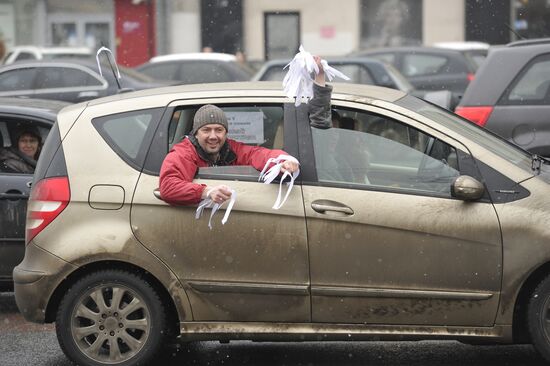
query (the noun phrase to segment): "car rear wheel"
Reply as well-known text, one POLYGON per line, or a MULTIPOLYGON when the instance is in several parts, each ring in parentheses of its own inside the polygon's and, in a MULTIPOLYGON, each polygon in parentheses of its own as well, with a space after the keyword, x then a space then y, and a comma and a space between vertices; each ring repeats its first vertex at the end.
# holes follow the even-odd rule
POLYGON ((61 348, 68 357, 78 365, 133 365, 146 363, 154 357, 163 345, 166 334, 166 311, 156 291, 140 276, 123 270, 105 270, 92 273, 78 280, 65 295, 58 310, 56 320, 56 331, 61 348))
POLYGON ((544 358, 548 361, 550 361, 550 275, 543 280, 539 284, 531 295, 528 308, 528 325, 532 341, 535 347, 544 358))

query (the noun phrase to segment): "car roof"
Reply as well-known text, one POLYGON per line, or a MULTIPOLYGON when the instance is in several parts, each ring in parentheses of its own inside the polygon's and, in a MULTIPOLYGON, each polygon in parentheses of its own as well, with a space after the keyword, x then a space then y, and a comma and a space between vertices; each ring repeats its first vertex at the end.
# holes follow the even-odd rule
MULTIPOLYGON (((253 82, 234 82, 180 85, 160 88, 145 89, 133 92, 118 94, 89 101, 90 106, 141 98, 157 97, 163 99, 163 103, 169 103, 174 100, 180 99, 197 98, 206 98, 214 96, 222 96, 232 97, 236 96, 265 97, 285 97, 285 95, 280 82, 264 81, 255 81, 253 82)), ((338 98, 356 100, 359 98, 376 99, 392 102, 397 100, 407 95, 406 93, 393 89, 368 85, 338 83, 333 85, 333 98, 338 98)))
POLYGON ((432 45, 433 47, 440 48, 451 49, 463 51, 474 50, 486 50, 490 48, 490 44, 484 42, 468 41, 463 42, 437 42, 432 45))
POLYGON ((150 59, 149 63, 186 60, 214 60, 218 61, 229 62, 236 61, 236 56, 231 54, 221 53, 210 53, 186 53, 172 54, 156 56, 150 59))
POLYGON ((434 47, 426 46, 401 46, 399 47, 391 47, 373 48, 359 51, 351 56, 364 54, 365 55, 377 53, 407 52, 408 53, 414 52, 415 53, 423 53, 446 54, 460 54, 459 50, 447 48, 434 47))
POLYGON ((525 46, 542 45, 546 45, 550 44, 550 38, 540 38, 536 39, 521 40, 513 42, 507 44, 506 47, 516 47, 525 46))
POLYGON ((53 100, 34 99, 26 98, 16 98, 2 97, 0 100, 0 113, 19 114, 28 115, 32 114, 34 116, 54 121, 57 114, 61 109, 73 104, 65 102, 53 100))
POLYGON ((85 47, 60 47, 56 46, 50 47, 43 47, 28 45, 24 45, 20 46, 11 47, 11 51, 27 51, 36 52, 44 54, 75 54, 92 55, 92 49, 85 47))

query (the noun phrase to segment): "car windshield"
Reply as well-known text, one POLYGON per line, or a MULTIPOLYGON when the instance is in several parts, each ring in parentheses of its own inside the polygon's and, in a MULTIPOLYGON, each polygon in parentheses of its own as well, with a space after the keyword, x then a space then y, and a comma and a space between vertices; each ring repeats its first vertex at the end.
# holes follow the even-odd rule
POLYGON ((485 129, 484 129, 473 123, 465 120, 458 116, 446 110, 428 103, 412 96, 406 96, 394 103, 414 111, 437 122, 447 128, 473 141, 502 158, 530 173, 533 173, 532 164, 532 158, 531 154, 485 129))
POLYGON ((386 67, 388 70, 388 72, 397 86, 397 89, 400 90, 404 91, 408 93, 414 90, 414 86, 394 67, 390 64, 389 63, 385 63, 386 67))
POLYGON ((126 76, 130 78, 132 78, 138 81, 146 83, 152 82, 153 80, 152 78, 144 74, 130 68, 125 67, 118 65, 119 70, 121 74, 122 77, 126 76))

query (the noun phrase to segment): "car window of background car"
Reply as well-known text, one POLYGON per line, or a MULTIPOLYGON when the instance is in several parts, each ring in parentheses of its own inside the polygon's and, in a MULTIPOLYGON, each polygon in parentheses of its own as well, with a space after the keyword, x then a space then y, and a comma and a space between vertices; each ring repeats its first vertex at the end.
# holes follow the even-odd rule
POLYGON ((88 73, 80 70, 64 67, 47 67, 45 68, 40 68, 38 71, 35 84, 35 89, 61 88, 68 87, 95 86, 100 86, 102 85, 101 81, 97 79, 88 73))
MULTIPOLYGON (((246 144, 261 146, 272 149, 283 149, 283 108, 279 105, 242 105, 236 106, 222 105, 218 105, 225 113, 228 119, 229 130, 228 137, 246 144)), ((195 112, 200 106, 178 108, 174 113, 168 127, 168 143, 170 148, 175 144, 181 141, 190 132, 192 125, 195 112)))
POLYGON ((142 68, 140 72, 151 77, 151 78, 161 80, 171 80, 175 79, 177 71, 178 71, 180 65, 173 63, 169 63, 159 63, 157 64, 153 63, 142 68))
POLYGON ((534 105, 546 105, 550 104, 550 55, 546 54, 536 58, 520 73, 512 83, 507 93, 505 93, 498 104, 513 105, 523 105, 527 104, 534 105))
POLYGON ((36 57, 33 53, 25 52, 20 52, 17 56, 15 60, 15 61, 19 61, 36 59, 36 57))
POLYGON ((482 128, 475 124, 461 118, 457 115, 447 112, 439 107, 430 104, 420 99, 411 96, 407 96, 395 102, 396 104, 412 110, 423 116, 434 120, 443 126, 469 139, 504 159, 532 174, 531 155, 527 152, 486 129, 482 128))
POLYGON ((444 68, 448 65, 448 59, 445 57, 434 56, 430 55, 410 54, 405 54, 403 60, 402 71, 405 76, 415 76, 436 74, 442 71, 449 73, 454 72, 448 68, 444 68))
POLYGON ((410 92, 414 90, 414 86, 391 64, 385 62, 385 66, 387 70, 387 71, 396 87, 396 89, 401 90, 406 92, 410 92))
POLYGON ((181 81, 186 84, 204 83, 221 82, 225 82, 232 81, 232 79, 228 72, 221 67, 213 63, 203 61, 199 62, 188 62, 182 63, 176 79, 181 81))
POLYGON ((337 110, 343 119, 353 118, 353 123, 343 128, 335 128, 327 130, 312 129, 316 168, 319 181, 327 183, 341 183, 396 190, 415 191, 440 194, 450 197, 450 188, 452 180, 459 175, 458 163, 455 149, 441 141, 427 135, 416 129, 394 120, 381 116, 364 112, 344 110, 337 110))
POLYGON ((374 54, 370 55, 370 53, 368 56, 390 64, 395 65, 395 57, 397 57, 393 54, 387 53, 381 53, 379 54, 374 54))
MULTIPOLYGON (((145 74, 129 68, 118 65, 118 68, 123 79, 126 76, 134 79, 141 82, 148 83, 153 81, 153 79, 149 76, 145 74)), ((111 72, 110 68, 108 65, 104 65, 103 68, 104 76, 106 72, 111 72)))
POLYGON ((283 67, 281 66, 273 66, 268 69, 262 77, 261 80, 266 81, 282 81, 288 71, 287 69, 283 69, 283 67))
POLYGON ((0 92, 5 91, 24 90, 28 90, 33 88, 33 83, 36 72, 36 68, 26 68, 22 69, 19 69, 7 71, 0 74, 0 92))
MULTIPOLYGON (((337 79, 338 82, 354 83, 365 84, 376 84, 373 79, 369 72, 366 68, 361 65, 357 64, 339 64, 335 63, 337 64, 331 65, 350 78, 350 80, 348 81, 340 79, 337 79)), ((392 82, 389 79, 388 82, 392 82)))

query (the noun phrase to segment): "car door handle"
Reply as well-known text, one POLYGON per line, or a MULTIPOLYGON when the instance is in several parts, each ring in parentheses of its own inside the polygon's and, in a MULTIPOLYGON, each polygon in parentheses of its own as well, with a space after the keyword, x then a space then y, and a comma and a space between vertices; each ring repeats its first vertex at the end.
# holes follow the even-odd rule
POLYGON ((28 196, 20 192, 18 193, 0 193, 0 200, 12 200, 27 199, 28 197, 28 196))
POLYGON ((328 211, 343 213, 347 215, 354 215, 354 210, 347 206, 337 202, 325 200, 321 200, 319 201, 315 201, 310 204, 313 210, 319 213, 324 213, 328 211))
POLYGON ((153 192, 154 195, 157 199, 162 200, 161 193, 160 195, 160 191, 157 187, 153 192))

